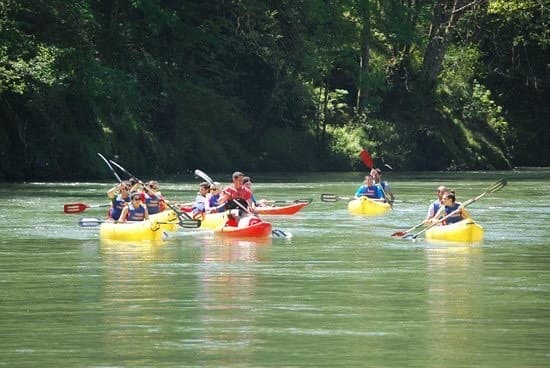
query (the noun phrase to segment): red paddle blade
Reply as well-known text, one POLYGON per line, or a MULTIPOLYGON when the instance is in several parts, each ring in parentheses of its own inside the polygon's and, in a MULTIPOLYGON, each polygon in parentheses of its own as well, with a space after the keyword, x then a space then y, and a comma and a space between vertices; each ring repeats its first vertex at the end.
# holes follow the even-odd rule
POLYGON ((391 234, 391 237, 402 237, 406 235, 408 233, 403 231, 399 231, 397 232, 393 232, 395 233, 391 234))
POLYGON ((367 168, 371 169, 374 167, 373 160, 369 152, 363 148, 360 153, 360 158, 367 168))
POLYGON ((85 211, 89 206, 85 204, 81 203, 74 203, 70 204, 65 204, 64 207, 64 212, 67 213, 79 213, 85 211))

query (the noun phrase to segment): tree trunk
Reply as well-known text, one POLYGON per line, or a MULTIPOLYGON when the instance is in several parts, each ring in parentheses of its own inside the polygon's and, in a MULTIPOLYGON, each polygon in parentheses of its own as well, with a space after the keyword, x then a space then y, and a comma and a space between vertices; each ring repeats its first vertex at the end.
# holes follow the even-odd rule
POLYGON ((370 47, 371 30, 370 17, 370 10, 368 2, 361 1, 358 7, 362 24, 362 29, 360 37, 360 44, 359 73, 357 86, 356 107, 358 111, 363 111, 367 105, 368 101, 368 96, 367 81, 369 77, 370 47))
POLYGON ((434 6, 433 16, 429 36, 428 44, 424 54, 423 63, 420 74, 420 81, 424 88, 431 90, 435 87, 437 77, 438 77, 442 67, 443 60, 450 42, 450 37, 455 26, 462 15, 467 11, 475 7, 475 5, 486 2, 486 0, 476 0, 472 1, 464 0, 437 0, 434 6))

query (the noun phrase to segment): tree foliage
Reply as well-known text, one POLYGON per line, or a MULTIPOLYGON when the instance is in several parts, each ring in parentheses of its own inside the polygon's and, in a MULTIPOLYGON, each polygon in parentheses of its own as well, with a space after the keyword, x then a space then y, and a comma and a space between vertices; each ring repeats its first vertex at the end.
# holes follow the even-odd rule
POLYGON ((94 154, 98 151, 118 158, 138 173, 150 175, 185 172, 196 167, 220 170, 346 170, 358 168, 357 150, 365 145, 381 164, 387 160, 397 169, 477 169, 506 168, 512 165, 547 165, 548 154, 532 155, 535 142, 548 142, 548 47, 550 42, 547 7, 535 0, 450 1, 446 0, 318 0, 278 1, 228 0, 214 2, 139 0, 5 0, 0 3, 0 157, 0 178, 21 180, 86 178, 109 174, 94 154))

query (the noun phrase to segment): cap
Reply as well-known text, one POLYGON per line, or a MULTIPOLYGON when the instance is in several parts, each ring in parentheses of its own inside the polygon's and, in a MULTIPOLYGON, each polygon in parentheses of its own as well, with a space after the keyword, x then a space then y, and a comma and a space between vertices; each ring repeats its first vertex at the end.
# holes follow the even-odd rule
POLYGON ((242 172, 238 171, 237 171, 233 173, 232 176, 233 179, 240 177, 244 177, 244 174, 242 172))

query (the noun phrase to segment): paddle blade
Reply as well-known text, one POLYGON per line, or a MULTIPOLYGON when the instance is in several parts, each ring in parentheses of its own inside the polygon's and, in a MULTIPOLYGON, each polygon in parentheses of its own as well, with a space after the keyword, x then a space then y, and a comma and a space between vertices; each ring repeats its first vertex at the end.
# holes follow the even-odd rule
POLYGON ((91 206, 81 203, 72 203, 70 204, 65 204, 64 207, 64 213, 79 213, 84 211, 91 206))
POLYGON ((374 167, 373 160, 369 152, 363 148, 360 152, 360 158, 364 165, 370 169, 371 169, 374 167))
POLYGON ((94 227, 98 226, 105 221, 102 220, 97 218, 81 218, 78 222, 79 226, 84 227, 94 227))
POLYGON ((280 229, 273 229, 272 232, 272 237, 277 238, 288 238, 286 239, 292 238, 292 234, 290 232, 286 232, 280 229))
POLYGON ((209 177, 206 173, 199 169, 195 169, 194 172, 195 176, 202 178, 204 180, 210 184, 212 184, 214 183, 213 179, 209 177))
POLYGON ((201 221, 197 219, 187 219, 185 220, 179 220, 181 221, 177 224, 183 228, 199 228, 201 225, 201 221))
POLYGON ((490 193, 493 193, 501 189, 505 186, 507 185, 507 180, 506 178, 502 178, 496 182, 489 190, 490 193))
POLYGON ((335 202, 339 200, 339 197, 333 194, 322 194, 321 197, 321 201, 326 202, 335 202))
POLYGON ((397 232, 393 232, 395 233, 391 234, 391 237, 402 237, 406 235, 408 233, 403 231, 399 231, 397 232))

